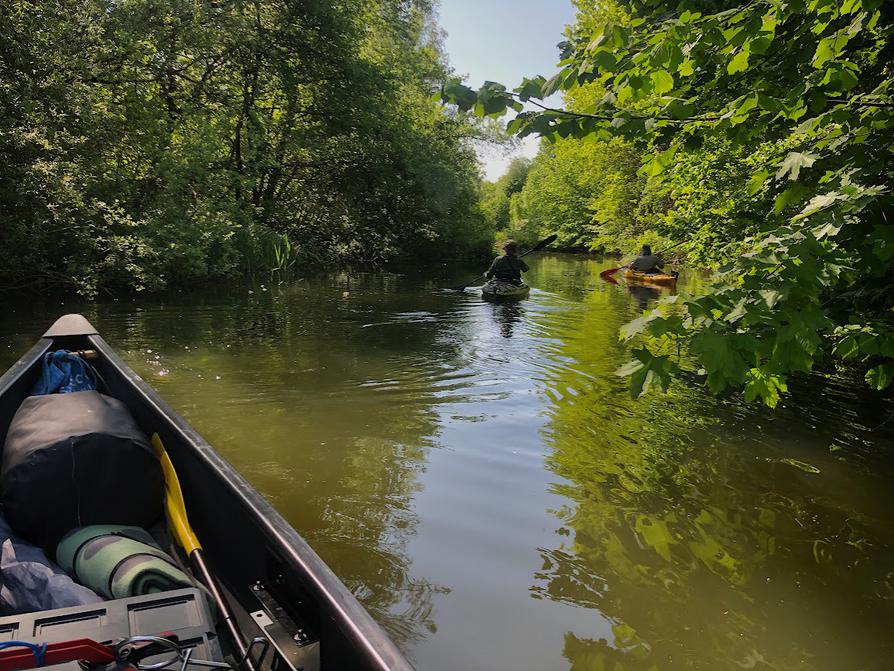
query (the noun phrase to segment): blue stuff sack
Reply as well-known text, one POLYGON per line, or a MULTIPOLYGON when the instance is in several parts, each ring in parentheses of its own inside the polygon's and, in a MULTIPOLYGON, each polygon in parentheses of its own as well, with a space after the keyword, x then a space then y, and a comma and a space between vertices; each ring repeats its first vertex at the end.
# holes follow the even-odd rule
POLYGON ((67 350, 61 349, 46 354, 43 361, 41 377, 30 394, 36 396, 58 393, 67 393, 97 390, 96 374, 91 365, 79 356, 67 350))

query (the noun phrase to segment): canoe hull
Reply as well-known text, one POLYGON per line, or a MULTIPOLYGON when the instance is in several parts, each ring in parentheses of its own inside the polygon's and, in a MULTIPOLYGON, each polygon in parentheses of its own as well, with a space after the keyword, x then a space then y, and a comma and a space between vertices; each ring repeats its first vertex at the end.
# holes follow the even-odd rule
POLYGON ((624 279, 629 282, 658 285, 661 286, 672 286, 676 284, 677 280, 677 275, 659 274, 650 274, 627 270, 624 273, 624 279))
MULTIPOLYGON (((46 352, 61 348, 72 350, 93 349, 99 356, 91 361, 106 385, 105 391, 125 403, 144 432, 158 433, 180 477, 191 523, 200 539, 210 568, 231 596, 231 604, 239 621, 252 622, 248 614, 260 608, 252 587, 260 581, 291 618, 319 640, 321 670, 350 668, 374 671, 396 670, 411 671, 412 666, 354 596, 289 523, 181 417, 168 406, 148 384, 129 368, 84 318, 79 328, 73 315, 68 317, 66 328, 53 328, 0 378, 0 446, 4 441, 12 416, 39 376, 40 362, 46 352)), ((247 629, 247 639, 259 634, 260 630, 247 629)))

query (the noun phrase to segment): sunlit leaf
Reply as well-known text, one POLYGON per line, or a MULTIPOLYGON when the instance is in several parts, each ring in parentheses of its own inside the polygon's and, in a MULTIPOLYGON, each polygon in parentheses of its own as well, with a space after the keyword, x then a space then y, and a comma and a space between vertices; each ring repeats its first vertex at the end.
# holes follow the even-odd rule
POLYGON ((676 365, 666 356, 656 356, 646 349, 637 349, 632 352, 634 359, 616 371, 616 375, 631 378, 631 385, 630 390, 632 398, 637 398, 653 389, 666 391, 670 383, 672 374, 676 369, 676 365))
POLYGON ((872 388, 880 391, 886 389, 894 379, 894 362, 888 362, 874 367, 869 370, 866 375, 866 380, 872 388))
POLYGON ((747 402, 752 402, 757 399, 762 400, 764 404, 771 408, 775 408, 780 400, 780 393, 787 392, 788 388, 784 376, 771 373, 763 368, 752 368, 747 372, 744 390, 744 397, 747 402))
POLYGON ((790 152, 782 162, 775 176, 777 180, 782 180, 787 176, 790 181, 797 181, 800 175, 800 169, 812 167, 819 156, 806 153, 796 152, 790 152))
POLYGON ((747 183, 746 188, 749 195, 754 195, 762 189, 768 178, 772 176, 771 172, 764 170, 762 170, 751 177, 747 183))
POLYGON ((672 75, 665 70, 661 69, 656 71, 652 74, 652 79, 654 86, 654 90, 657 95, 662 95, 671 91, 674 87, 674 80, 672 75))
POLYGON ((733 75, 747 70, 749 66, 750 52, 747 48, 742 48, 736 53, 727 66, 727 73, 733 75))

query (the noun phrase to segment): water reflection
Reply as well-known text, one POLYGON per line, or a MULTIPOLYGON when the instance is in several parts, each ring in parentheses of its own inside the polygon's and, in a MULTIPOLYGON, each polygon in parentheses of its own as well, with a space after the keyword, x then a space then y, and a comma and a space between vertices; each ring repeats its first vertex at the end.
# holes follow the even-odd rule
MULTIPOLYGON (((434 671, 528 669, 799 669, 815 671, 888 668, 894 619, 894 566, 890 446, 894 441, 894 406, 862 393, 862 382, 832 369, 803 382, 775 414, 705 394, 695 383, 680 382, 669 394, 634 403, 615 371, 629 356, 617 333, 619 326, 655 304, 655 288, 606 284, 598 273, 614 264, 578 257, 545 254, 531 261, 531 299, 516 303, 486 304, 477 293, 441 291, 474 277, 480 269, 410 268, 400 273, 347 273, 287 285, 241 284, 157 297, 84 304, 49 299, 13 305, 0 313, 0 364, 8 365, 62 312, 81 309, 135 368, 261 490, 349 585, 421 668, 434 671)), ((690 276, 679 289, 695 288, 702 278, 690 276)))
POLYGON ((894 623, 889 515, 891 462, 879 456, 873 430, 882 405, 843 414, 841 390, 849 385, 816 378, 797 392, 797 402, 775 414, 708 397, 698 390, 678 385, 672 395, 635 403, 605 375, 606 356, 580 340, 579 333, 599 330, 591 321, 606 299, 596 291, 587 300, 593 309, 561 327, 562 354, 574 364, 556 369, 546 383, 554 390, 549 425, 542 433, 551 450, 546 464, 560 479, 552 487, 566 502, 554 512, 558 522, 555 544, 541 548, 542 568, 534 574, 533 596, 598 611, 612 623, 612 636, 591 638, 576 630, 566 634, 564 653, 574 669, 645 669, 734 668, 807 669, 882 668, 893 647, 887 632, 894 623), (871 468, 854 463, 875 454, 871 468), (809 385, 823 384, 820 395, 809 385))
POLYGON ((525 313, 523 305, 520 301, 505 301, 501 302, 493 302, 489 303, 495 321, 499 326, 500 333, 502 337, 508 339, 512 337, 515 326, 520 323, 525 313))
POLYGON ((636 302, 640 311, 644 311, 649 307, 649 303, 657 299, 661 296, 661 291, 656 287, 652 287, 647 285, 631 283, 626 285, 627 291, 636 302))

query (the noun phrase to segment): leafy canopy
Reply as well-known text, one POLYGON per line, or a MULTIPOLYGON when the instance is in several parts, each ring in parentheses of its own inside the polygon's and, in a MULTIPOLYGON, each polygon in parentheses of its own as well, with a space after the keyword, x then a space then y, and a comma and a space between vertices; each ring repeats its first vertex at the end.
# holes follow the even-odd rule
POLYGON ((742 388, 746 397, 776 406, 790 374, 810 371, 819 361, 832 356, 865 364, 867 382, 878 390, 890 386, 894 355, 892 330, 894 227, 889 219, 892 160, 892 29, 894 8, 881 0, 765 0, 728 3, 688 0, 634 0, 600 4, 579 0, 579 18, 561 45, 561 69, 555 76, 527 78, 513 90, 489 81, 476 92, 453 80, 441 91, 444 101, 488 117, 514 113, 507 129, 520 135, 539 134, 554 142, 565 140, 607 142, 620 136, 636 144, 646 157, 638 173, 666 190, 670 202, 654 219, 670 239, 692 241, 695 251, 709 244, 710 259, 723 264, 720 281, 706 293, 665 305, 654 318, 641 320, 623 336, 644 342, 624 374, 631 374, 635 390, 666 386, 674 371, 662 358, 682 344, 711 389, 742 388), (602 94, 568 110, 552 107, 545 100, 558 91, 574 102, 582 89, 602 94), (692 166, 700 188, 681 178, 692 166))

